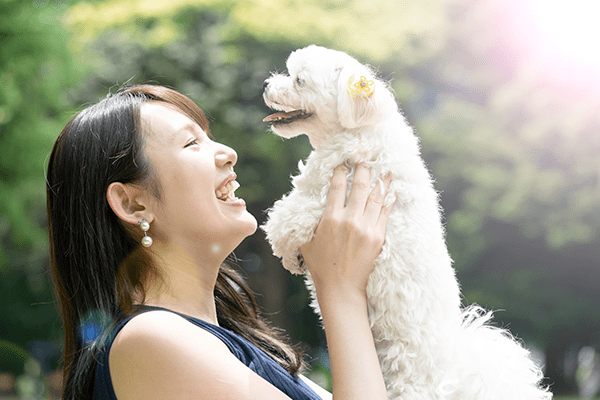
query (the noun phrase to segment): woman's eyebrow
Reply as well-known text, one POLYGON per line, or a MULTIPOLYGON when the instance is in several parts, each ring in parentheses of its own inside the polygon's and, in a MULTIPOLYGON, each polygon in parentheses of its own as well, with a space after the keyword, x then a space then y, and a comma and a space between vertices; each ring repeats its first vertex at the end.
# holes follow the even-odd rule
POLYGON ((211 135, 210 131, 206 131, 198 124, 193 122, 189 122, 185 124, 177 131, 177 133, 181 132, 188 131, 195 134, 199 136, 203 136, 203 135, 212 140, 213 138, 212 133, 211 135))
POLYGON ((206 136, 205 135, 204 131, 200 128, 200 126, 194 123, 185 123, 181 128, 177 130, 173 137, 174 139, 181 136, 180 134, 187 132, 188 132, 194 135, 195 137, 200 138, 204 136, 206 136))
POLYGON ((193 133, 197 133, 198 131, 202 131, 197 124, 191 123, 187 123, 181 127, 178 132, 189 131, 193 133))

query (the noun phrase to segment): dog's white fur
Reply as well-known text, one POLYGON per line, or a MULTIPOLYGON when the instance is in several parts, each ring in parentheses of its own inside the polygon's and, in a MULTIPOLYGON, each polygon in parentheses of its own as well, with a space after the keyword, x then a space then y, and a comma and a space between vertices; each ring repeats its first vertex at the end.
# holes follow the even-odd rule
MULTIPOLYGON (((263 227, 275 255, 282 258, 284 267, 294 273, 305 273, 298 247, 310 240, 322 214, 334 168, 343 163, 351 169, 358 162, 366 162, 371 168, 374 188, 378 178, 391 171, 393 177, 385 202, 395 204, 387 224, 386 240, 367 287, 371 325, 382 369, 390 398, 408 400, 514 400, 551 399, 552 395, 539 385, 543 375, 524 348, 506 331, 489 325, 491 314, 477 307, 461 308, 459 288, 446 246, 437 194, 433 187, 431 178, 420 156, 418 139, 399 111, 393 95, 386 84, 377 78, 372 70, 344 53, 315 46, 310 46, 292 53, 287 61, 289 75, 275 74, 265 81, 264 100, 273 109, 287 111, 299 109, 312 113, 311 117, 288 123, 274 123, 272 129, 276 134, 288 138, 306 133, 314 149, 304 165, 300 162, 300 174, 293 178, 293 190, 274 204, 263 227), (368 97, 353 97, 346 91, 351 76, 374 80, 374 93, 368 97)), ((306 282, 313 293, 313 307, 319 311, 309 274, 306 282)))

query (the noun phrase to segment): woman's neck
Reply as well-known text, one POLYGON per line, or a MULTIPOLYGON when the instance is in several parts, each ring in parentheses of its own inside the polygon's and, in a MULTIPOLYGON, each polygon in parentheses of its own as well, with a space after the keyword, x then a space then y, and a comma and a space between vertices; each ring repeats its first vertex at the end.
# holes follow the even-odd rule
POLYGON ((149 283, 146 292, 146 299, 145 304, 165 308, 191 316, 217 325, 216 308, 214 298, 214 289, 220 266, 223 260, 216 257, 193 257, 189 253, 159 245, 152 249, 154 254, 154 260, 164 278, 158 282, 149 283))

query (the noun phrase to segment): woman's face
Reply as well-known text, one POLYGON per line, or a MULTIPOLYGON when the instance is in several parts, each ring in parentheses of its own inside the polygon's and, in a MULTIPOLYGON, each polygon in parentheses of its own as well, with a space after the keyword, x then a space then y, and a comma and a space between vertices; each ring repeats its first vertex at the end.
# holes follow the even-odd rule
POLYGON ((211 140, 199 125, 170 105, 157 102, 149 102, 141 106, 142 131, 145 136, 145 153, 148 158, 152 170, 159 184, 161 197, 152 204, 153 219, 149 233, 154 239, 178 246, 190 251, 208 252, 216 255, 229 254, 247 236, 255 232, 257 225, 255 218, 247 212, 245 202, 234 197, 233 190, 238 186, 233 168, 237 160, 237 155, 233 149, 211 140))

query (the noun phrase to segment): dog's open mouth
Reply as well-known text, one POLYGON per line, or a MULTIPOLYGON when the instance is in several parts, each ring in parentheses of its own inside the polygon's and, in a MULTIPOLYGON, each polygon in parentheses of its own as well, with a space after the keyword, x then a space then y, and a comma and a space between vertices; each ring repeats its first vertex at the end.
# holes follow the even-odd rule
POLYGON ((264 118, 262 122, 271 122, 275 124, 287 124, 301 119, 305 119, 313 115, 312 113, 309 113, 302 110, 292 110, 294 111, 285 112, 281 111, 270 115, 264 118))

